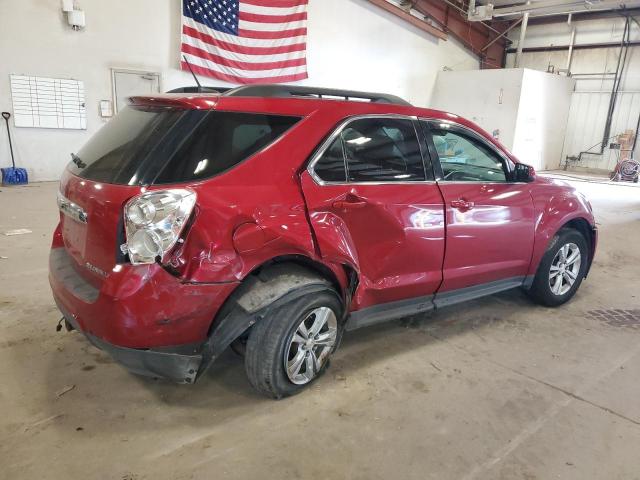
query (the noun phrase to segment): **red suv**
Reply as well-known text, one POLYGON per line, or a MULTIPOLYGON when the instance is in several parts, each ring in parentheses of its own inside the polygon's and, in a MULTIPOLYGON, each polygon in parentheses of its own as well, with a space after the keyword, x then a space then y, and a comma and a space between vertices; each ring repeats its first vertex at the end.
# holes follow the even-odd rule
POLYGON ((136 97, 76 154, 62 177, 58 199, 60 222, 54 233, 50 257, 50 284, 67 328, 81 330, 91 342, 135 373, 192 384, 229 345, 244 355, 247 377, 258 391, 276 398, 294 394, 318 377, 326 368, 343 332, 518 287, 524 288, 537 302, 554 307, 572 298, 588 271, 596 248, 596 227, 589 202, 566 183, 539 177, 478 126, 453 114, 415 107, 397 97, 380 94, 276 85, 239 87, 221 94, 182 94, 136 97))

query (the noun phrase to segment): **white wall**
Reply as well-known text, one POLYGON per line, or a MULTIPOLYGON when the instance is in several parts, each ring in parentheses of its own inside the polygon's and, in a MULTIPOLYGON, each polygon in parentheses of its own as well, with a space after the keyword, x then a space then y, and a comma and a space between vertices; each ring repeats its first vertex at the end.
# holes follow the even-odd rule
MULTIPOLYGON (((178 70, 181 1, 177 0, 78 0, 78 4, 86 12, 87 28, 77 33, 68 27, 56 0, 0 1, 0 110, 11 110, 9 74, 14 73, 79 79, 85 82, 88 127, 86 131, 55 130, 20 128, 12 130, 17 164, 27 168, 32 180, 57 179, 69 160, 69 153, 75 151, 104 123, 98 114, 99 100, 111 98, 110 67, 121 67, 161 72, 163 90, 194 84, 189 75, 178 70)), ((301 83, 313 85, 388 92, 402 96, 419 106, 428 105, 437 72, 445 66, 458 70, 478 68, 478 60, 454 40, 440 41, 363 0, 311 0, 309 7, 308 61, 309 79, 301 83)), ((5 131, 0 132, 0 164, 9 166, 10 160, 5 131)), ((214 79, 202 81, 211 85, 225 85, 214 79)))
POLYGON ((560 166, 571 100, 571 93, 574 88, 574 81, 570 78, 563 77, 529 69, 523 69, 523 81, 517 120, 514 135, 513 151, 521 161, 532 166, 538 170, 556 169, 560 166))
POLYGON ((555 168, 559 165, 563 146, 570 100, 574 84, 573 80, 529 69, 500 69, 459 72, 440 72, 435 86, 432 103, 435 108, 456 113, 475 122, 491 134, 498 133, 499 140, 521 160, 537 169, 555 168))
MULTIPOLYGON (((580 77, 580 73, 615 73, 620 48, 574 49, 570 72, 575 75, 576 84, 572 99, 562 156, 563 160, 568 155, 575 155, 594 146, 593 151, 598 152, 603 133, 613 80, 613 75, 580 77)), ((599 43, 620 43, 625 21, 620 18, 585 21, 574 21, 570 26, 565 23, 533 26, 528 27, 524 44, 524 48, 569 45, 572 26, 576 29, 575 45, 599 43)), ((635 130, 640 108, 640 47, 630 47, 628 57, 612 122, 611 135, 622 133, 628 129, 635 130)), ((547 52, 525 52, 520 66, 545 71, 550 64, 557 68, 566 68, 568 50, 547 52)), ((594 169, 612 170, 618 158, 618 151, 605 149, 604 155, 584 155, 581 166, 594 169)), ((640 40, 640 28, 632 21, 631 26, 631 41, 640 40)), ((517 47, 520 30, 516 29, 509 35, 514 42, 512 47, 517 47)), ((507 67, 514 65, 515 54, 508 54, 507 67)))
POLYGON ((498 130, 498 138, 508 149, 512 150, 522 86, 523 69, 493 69, 471 72, 439 72, 432 99, 433 108, 451 112, 462 116, 476 123, 491 134, 498 130))

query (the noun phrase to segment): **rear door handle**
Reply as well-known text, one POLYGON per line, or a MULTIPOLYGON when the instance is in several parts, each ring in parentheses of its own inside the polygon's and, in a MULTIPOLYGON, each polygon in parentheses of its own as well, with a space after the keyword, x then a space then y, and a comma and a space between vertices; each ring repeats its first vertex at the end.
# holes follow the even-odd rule
POLYGON ((332 204, 334 208, 341 209, 349 210, 354 209, 359 209, 364 207, 368 204, 364 201, 349 201, 344 200, 340 201, 336 201, 332 204))
POLYGON ((349 210, 364 208, 367 204, 366 201, 354 195, 347 195, 346 199, 334 201, 332 204, 333 208, 349 210))
POLYGON ((467 201, 463 199, 457 199, 459 200, 455 200, 451 201, 451 205, 452 207, 462 211, 469 210, 473 208, 475 203, 471 201, 467 201))

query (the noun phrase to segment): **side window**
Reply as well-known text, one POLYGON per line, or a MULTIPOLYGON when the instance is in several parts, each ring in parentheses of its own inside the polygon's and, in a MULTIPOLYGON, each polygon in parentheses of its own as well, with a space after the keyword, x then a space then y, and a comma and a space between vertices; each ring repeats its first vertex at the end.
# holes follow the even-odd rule
POLYGON ((410 120, 387 118, 367 118, 351 122, 341 133, 347 162, 348 182, 422 181, 426 180, 424 167, 417 137, 413 124, 410 120))
POLYGON ((346 171, 345 162, 343 154, 342 140, 339 135, 333 142, 328 149, 326 149, 314 167, 314 171, 317 176, 324 181, 329 182, 335 182, 342 183, 346 182, 346 171))
POLYGON ((300 120, 298 117, 234 112, 210 111, 170 157, 164 168, 153 183, 159 184, 197 180, 207 178, 225 172, 275 141, 300 120))
POLYGON ((479 140, 475 139, 472 135, 467 135, 459 131, 446 128, 435 122, 430 122, 429 126, 443 173, 444 180, 461 182, 472 181, 507 182, 507 177, 503 159, 489 147, 479 140))

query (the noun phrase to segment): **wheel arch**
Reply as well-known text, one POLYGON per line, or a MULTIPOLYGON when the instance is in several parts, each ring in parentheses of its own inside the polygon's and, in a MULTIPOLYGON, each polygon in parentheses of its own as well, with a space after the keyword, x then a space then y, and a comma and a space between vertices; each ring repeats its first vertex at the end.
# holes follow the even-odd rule
POLYGON ((314 272, 319 276, 329 281, 344 300, 348 297, 349 292, 352 287, 352 283, 356 281, 357 275, 353 269, 347 265, 328 265, 304 255, 296 254, 289 254, 274 257, 262 263, 254 268, 247 274, 243 280, 252 275, 258 275, 275 266, 285 264, 296 265, 314 272), (355 279, 352 274, 356 275, 355 279))
POLYGON ((584 237, 587 242, 589 250, 589 261, 585 275, 588 273, 595 254, 596 234, 595 229, 585 217, 576 217, 565 223, 558 231, 567 228, 571 228, 580 232, 584 237))
POLYGON ((581 233, 587 242, 589 250, 589 260, 587 268, 585 272, 585 278, 588 273, 594 257, 597 240, 596 229, 585 215, 582 215, 579 211, 574 214, 552 225, 548 225, 544 228, 537 229, 535 236, 534 250, 525 286, 530 286, 536 273, 541 260, 553 239, 562 229, 571 228, 581 233))
POLYGON ((286 297, 312 293, 328 286, 335 290, 344 308, 342 321, 346 320, 351 298, 357 284, 357 274, 347 266, 339 265, 331 267, 303 255, 282 255, 271 259, 257 266, 246 275, 215 315, 211 323, 203 350, 203 366, 197 375, 201 375, 216 358, 235 340, 240 337, 258 321, 267 314, 270 308, 286 297))

